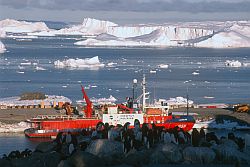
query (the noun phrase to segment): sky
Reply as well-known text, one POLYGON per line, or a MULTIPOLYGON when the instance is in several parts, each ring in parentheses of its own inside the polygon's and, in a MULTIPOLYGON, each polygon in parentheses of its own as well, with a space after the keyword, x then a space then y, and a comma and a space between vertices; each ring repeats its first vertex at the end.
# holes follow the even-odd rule
POLYGON ((210 21, 241 20, 250 20, 250 0, 0 0, 0 20, 8 18, 23 20, 32 20, 74 22, 80 22, 86 17, 112 21, 121 24, 148 23, 161 23, 168 22, 191 21, 210 21))

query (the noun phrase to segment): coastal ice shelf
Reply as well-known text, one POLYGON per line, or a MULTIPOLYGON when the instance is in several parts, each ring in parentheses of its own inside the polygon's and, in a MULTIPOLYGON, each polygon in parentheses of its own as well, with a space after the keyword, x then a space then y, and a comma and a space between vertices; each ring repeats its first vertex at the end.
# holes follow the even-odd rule
MULTIPOLYGON (((193 22, 154 24, 119 25, 113 22, 89 18, 85 18, 81 24, 72 26, 68 28, 63 28, 59 30, 49 29, 45 23, 41 22, 27 22, 8 19, 0 21, 0 34, 4 37, 6 32, 10 32, 15 33, 19 32, 26 33, 26 37, 30 36, 34 37, 43 36, 70 35, 79 35, 84 37, 87 39, 75 42, 75 45, 98 47, 99 46, 104 47, 108 46, 117 47, 184 47, 189 46, 196 47, 219 48, 231 48, 250 47, 250 21, 227 21, 223 22, 219 21, 193 22)), ((8 34, 7 37, 11 37, 8 34)))

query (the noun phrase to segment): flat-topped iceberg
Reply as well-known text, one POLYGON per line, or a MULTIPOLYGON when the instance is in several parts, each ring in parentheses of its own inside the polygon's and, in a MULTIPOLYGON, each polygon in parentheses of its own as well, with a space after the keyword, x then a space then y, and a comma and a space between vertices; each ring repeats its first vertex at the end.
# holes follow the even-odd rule
POLYGON ((4 53, 6 50, 5 46, 0 40, 0 53, 4 53))
MULTIPOLYGON (((97 34, 97 32, 106 33, 104 34, 100 34, 94 37, 91 37, 83 41, 79 41, 75 43, 75 45, 92 46, 138 46, 145 47, 143 46, 156 47, 188 46, 197 47, 226 48, 250 47, 250 25, 249 21, 229 21, 225 22, 197 22, 175 23, 168 23, 159 25, 153 24, 125 25, 122 26, 114 24, 104 24, 109 25, 104 28, 95 28, 94 33, 87 33, 90 34, 97 34), (96 31, 98 29, 102 29, 104 31, 96 31)), ((86 35, 85 31, 81 31, 82 33, 86 35)), ((93 20, 93 22, 97 22, 97 20, 93 20)), ((76 28, 72 31, 75 32, 76 28)), ((66 29, 69 31, 71 29, 66 29)))
POLYGON ((45 23, 43 22, 33 22, 19 21, 11 19, 0 20, 0 29, 4 30, 5 32, 18 33, 38 32, 41 31, 48 31, 49 29, 45 23))
POLYGON ((62 61, 58 60, 54 62, 55 67, 60 68, 64 68, 68 67, 73 68, 89 68, 104 67, 104 64, 100 63, 98 56, 94 56, 96 57, 81 59, 70 59, 64 60, 62 61))

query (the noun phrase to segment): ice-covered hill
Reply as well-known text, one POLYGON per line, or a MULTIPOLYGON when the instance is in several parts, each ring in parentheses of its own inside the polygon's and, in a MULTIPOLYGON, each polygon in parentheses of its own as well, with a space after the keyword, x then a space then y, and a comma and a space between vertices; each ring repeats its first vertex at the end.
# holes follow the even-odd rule
POLYGON ((5 32, 18 33, 38 32, 41 31, 49 31, 49 29, 45 23, 43 22, 33 22, 19 21, 11 19, 0 20, 0 29, 4 30, 5 32))
POLYGON ((0 40, 0 53, 4 53, 6 50, 5 46, 0 40))

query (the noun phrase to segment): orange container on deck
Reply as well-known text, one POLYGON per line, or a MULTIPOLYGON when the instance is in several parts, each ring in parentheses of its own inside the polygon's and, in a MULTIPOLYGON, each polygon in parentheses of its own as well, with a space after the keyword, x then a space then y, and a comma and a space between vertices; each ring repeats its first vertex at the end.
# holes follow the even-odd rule
POLYGON ((58 107, 61 108, 62 108, 64 103, 62 102, 58 102, 58 107))
POLYGON ((158 115, 162 114, 162 111, 160 109, 152 108, 147 108, 146 110, 146 114, 151 115, 158 115))

